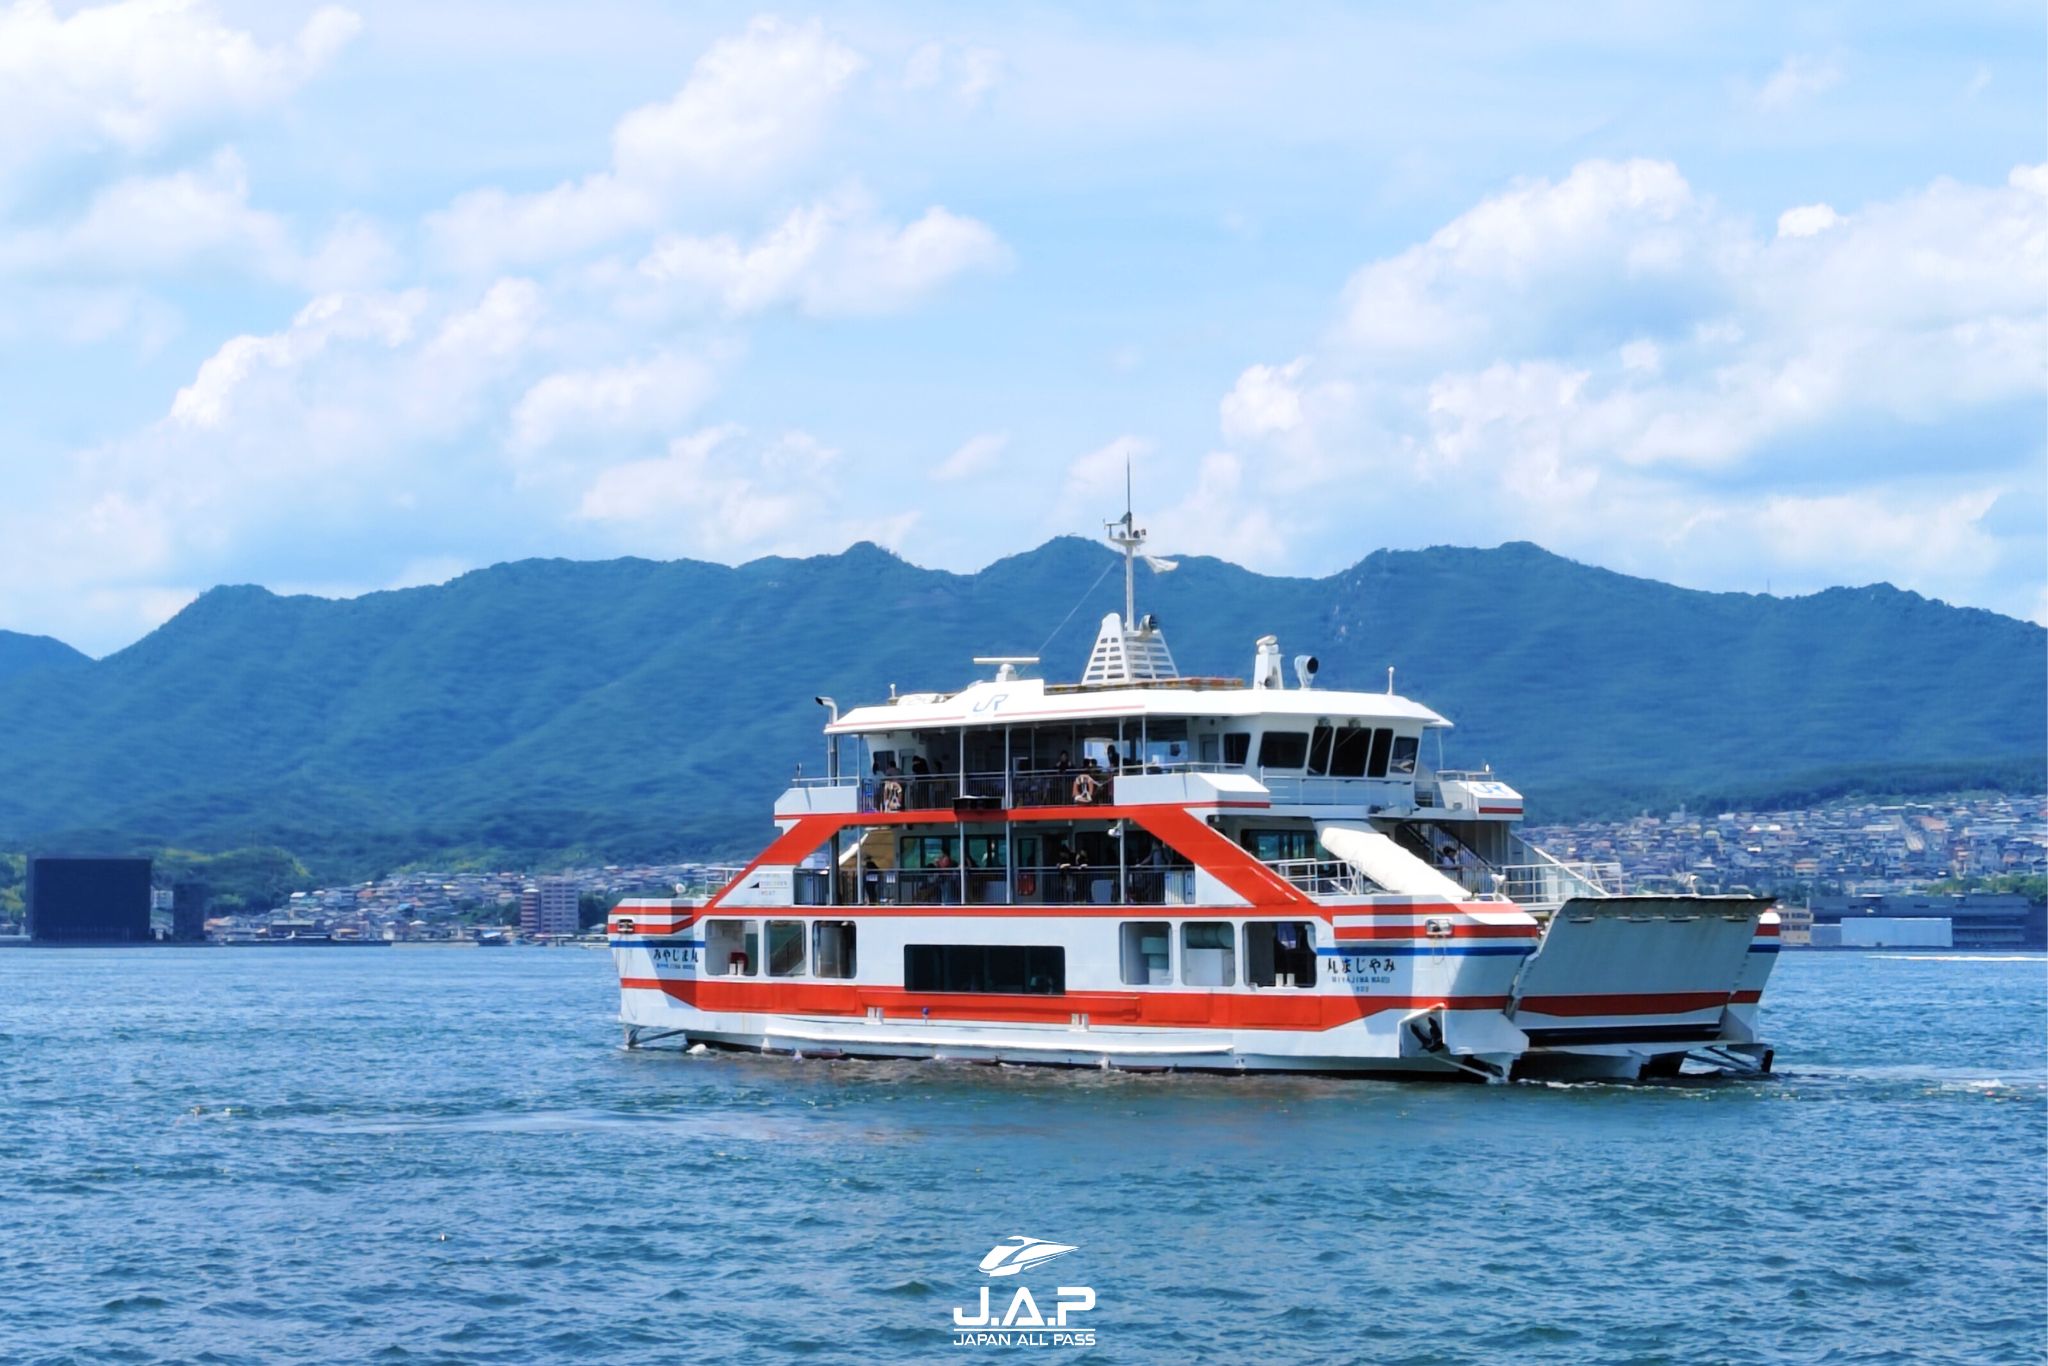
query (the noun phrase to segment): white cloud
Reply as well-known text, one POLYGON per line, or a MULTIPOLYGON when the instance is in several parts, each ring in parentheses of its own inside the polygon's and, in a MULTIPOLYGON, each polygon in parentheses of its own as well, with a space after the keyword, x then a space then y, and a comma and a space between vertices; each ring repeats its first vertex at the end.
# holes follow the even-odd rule
POLYGON ((986 225, 933 206, 920 219, 900 227, 878 219, 864 194, 848 193, 792 212, 784 221, 749 245, 727 235, 708 237, 669 236, 657 242, 639 267, 641 275, 686 300, 712 302, 729 315, 743 315, 788 302, 818 316, 887 312, 907 306, 957 274, 978 269, 999 269, 1008 264, 1009 252, 986 225))
POLYGON ((1280 435, 1298 431, 1303 423, 1303 396, 1299 382, 1309 362, 1302 356, 1283 366, 1254 365, 1247 368, 1220 404, 1223 433, 1233 439, 1280 435))
POLYGON ((663 351, 616 367, 552 373, 531 386, 513 408, 511 445, 515 452, 533 452, 569 437, 601 437, 663 430, 681 422, 702 403, 713 387, 712 370, 701 358, 663 351))
POLYGON ((863 60, 831 39, 817 20, 799 25, 767 17, 755 19, 741 34, 715 42, 698 60, 675 97, 631 111, 614 128, 609 168, 534 194, 514 194, 494 187, 469 192, 427 220, 428 230, 448 262, 478 273, 570 255, 657 226, 669 206, 683 198, 761 182, 807 154, 824 134, 832 110, 863 60))
POLYGON ((2048 368, 2048 170, 2021 166, 1999 187, 1944 182, 1845 214, 1819 204, 1789 210, 1769 238, 1696 194, 1672 165, 1590 162, 1560 181, 1520 183, 1461 214, 1423 244, 1367 265, 1352 278, 1326 349, 1285 363, 1248 366, 1220 404, 1220 426, 1245 459, 1262 458, 1261 489, 1299 482, 1306 516, 1333 527, 1340 507, 1395 542, 1528 537, 1596 561, 1723 586, 1775 573, 1782 583, 1827 582, 1860 574, 1982 602, 1978 585, 2009 569, 2025 548, 1987 514, 2000 498, 2038 487, 2038 409, 2048 368), (1941 423, 1998 412, 2012 414, 2005 449, 1956 451, 1975 471, 1951 473, 1941 423), (1847 455, 1877 433, 1885 454, 1847 455))
POLYGON ((620 122, 614 134, 614 164, 620 175, 636 183, 752 179, 777 168, 809 150, 823 132, 834 101, 864 63, 858 55, 828 38, 817 20, 795 26, 770 16, 754 19, 742 34, 716 43, 696 62, 688 82, 671 100, 632 111, 620 122))
POLYGON ((766 553, 801 554, 842 547, 850 539, 870 539, 889 546, 897 545, 918 519, 916 512, 903 512, 868 521, 847 521, 828 514, 839 494, 840 453, 798 430, 764 442, 753 441, 742 428, 727 423, 674 439, 663 456, 617 464, 601 472, 584 492, 578 514, 583 520, 605 526, 634 546, 661 552, 729 558, 766 553))
POLYGON ((1786 59, 1751 95, 1751 101, 1760 110, 1768 112, 1782 111, 1836 87, 1844 77, 1838 64, 1831 60, 1794 54, 1786 59))
POLYGON ((165 175, 123 179, 100 190, 77 220, 61 228, 28 229, 0 238, 0 271, 108 275, 151 275, 187 267, 224 264, 282 279, 295 273, 299 262, 283 220, 249 206, 247 173, 239 156, 225 148, 203 165, 165 175))
POLYGON ((1010 444, 1009 433, 983 433, 970 438, 934 469, 932 478, 940 482, 957 482, 987 473, 995 468, 1010 444))
POLYGON ((1360 269, 1346 286, 1337 337, 1348 347, 1409 364, 1519 341, 1512 322, 1535 308, 1553 311, 1599 304, 1616 291, 1679 286, 1697 266, 1703 244, 1719 235, 1719 215, 1697 199, 1675 166, 1660 161, 1582 162, 1563 181, 1529 180, 1482 201, 1414 248, 1360 269))
POLYGON ((958 45, 931 41, 917 47, 906 62, 901 82, 905 90, 921 91, 947 87, 961 103, 970 107, 981 103, 1003 80, 1007 73, 1007 59, 1001 51, 990 47, 958 45))
POLYGON ((1782 238, 1812 237, 1840 225, 1843 219, 1832 207, 1823 202, 1787 210, 1779 216, 1777 228, 1778 236, 1782 238))
POLYGON ((229 27, 209 5, 189 0, 140 0, 83 8, 61 17, 47 0, 19 0, 0 12, 0 123, 8 132, 0 142, 0 176, 40 161, 108 145, 130 152, 147 150, 192 127, 274 106, 329 63, 360 29, 360 19, 348 10, 328 6, 313 13, 291 43, 266 48, 249 33, 229 27))
POLYGON ((1151 520, 1154 546, 1177 553, 1194 552, 1219 556, 1256 569, 1286 569, 1289 551, 1267 489, 1246 478, 1244 459, 1231 452, 1212 452, 1201 459, 1188 493, 1151 520))

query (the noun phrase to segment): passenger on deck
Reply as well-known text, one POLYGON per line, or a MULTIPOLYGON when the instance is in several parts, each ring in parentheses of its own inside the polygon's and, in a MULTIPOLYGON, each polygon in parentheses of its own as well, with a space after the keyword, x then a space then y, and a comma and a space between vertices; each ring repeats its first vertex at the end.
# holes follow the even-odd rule
POLYGON ((1107 750, 1107 761, 1106 765, 1109 772, 1114 773, 1120 770, 1121 761, 1116 745, 1110 745, 1107 750))
POLYGON ((1060 864, 1060 897, 1063 902, 1075 904, 1085 900, 1086 884, 1089 868, 1085 855, 1077 850, 1066 855, 1060 864))
POLYGON ((1155 840, 1138 864, 1139 874, 1133 880, 1133 900, 1149 904, 1161 904, 1164 900, 1164 876, 1166 865, 1163 844, 1155 840))

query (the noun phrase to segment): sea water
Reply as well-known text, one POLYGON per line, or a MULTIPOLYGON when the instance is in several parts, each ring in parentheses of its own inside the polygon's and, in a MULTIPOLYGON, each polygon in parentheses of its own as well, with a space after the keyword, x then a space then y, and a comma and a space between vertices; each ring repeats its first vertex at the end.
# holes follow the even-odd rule
POLYGON ((622 1051, 609 954, 578 950, 189 949, 0 952, 0 1359, 11 1361, 1081 1360, 2038 1362, 2048 1355, 2047 966, 2040 959, 1785 953, 1765 1004, 1779 1069, 1770 1079, 1642 1085, 1479 1085, 1160 1076, 622 1051), (982 1275, 980 1258, 1015 1234, 1075 1248, 1009 1280, 982 1275), (1008 1346, 957 1346, 988 1288, 1000 1313, 1031 1291, 1008 1346), (1027 1327, 1068 1290, 1070 1342, 1027 1327))

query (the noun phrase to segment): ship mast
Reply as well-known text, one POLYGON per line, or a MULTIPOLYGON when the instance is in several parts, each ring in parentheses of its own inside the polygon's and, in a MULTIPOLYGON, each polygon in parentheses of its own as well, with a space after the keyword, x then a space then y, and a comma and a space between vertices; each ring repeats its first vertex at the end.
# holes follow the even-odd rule
POLYGON ((1130 462, 1126 459, 1127 511, 1121 519, 1105 523, 1108 538, 1121 548, 1124 558, 1125 580, 1125 607, 1123 621, 1126 631, 1135 630, 1137 625, 1135 609, 1135 561, 1139 548, 1146 539, 1147 531, 1135 527, 1132 507, 1130 462))

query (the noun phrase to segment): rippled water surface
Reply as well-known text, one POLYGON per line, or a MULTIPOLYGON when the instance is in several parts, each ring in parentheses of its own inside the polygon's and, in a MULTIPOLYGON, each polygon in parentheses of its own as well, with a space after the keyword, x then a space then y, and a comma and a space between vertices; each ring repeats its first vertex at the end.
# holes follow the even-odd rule
POLYGON ((609 954, 572 950, 163 950, 0 952, 0 1359, 36 1361, 927 1359, 1155 1360, 2040 1362, 2048 1353, 2048 1092, 2044 963, 1785 954, 1766 1004, 1781 1071, 1768 1081, 1630 1087, 1480 1086, 1167 1077, 619 1051, 609 954), (1079 1246, 1025 1280, 1048 1301, 1056 1282, 1094 1288, 1095 1349, 954 1348, 951 1308, 978 1302, 981 1254, 1012 1233, 1079 1246))

